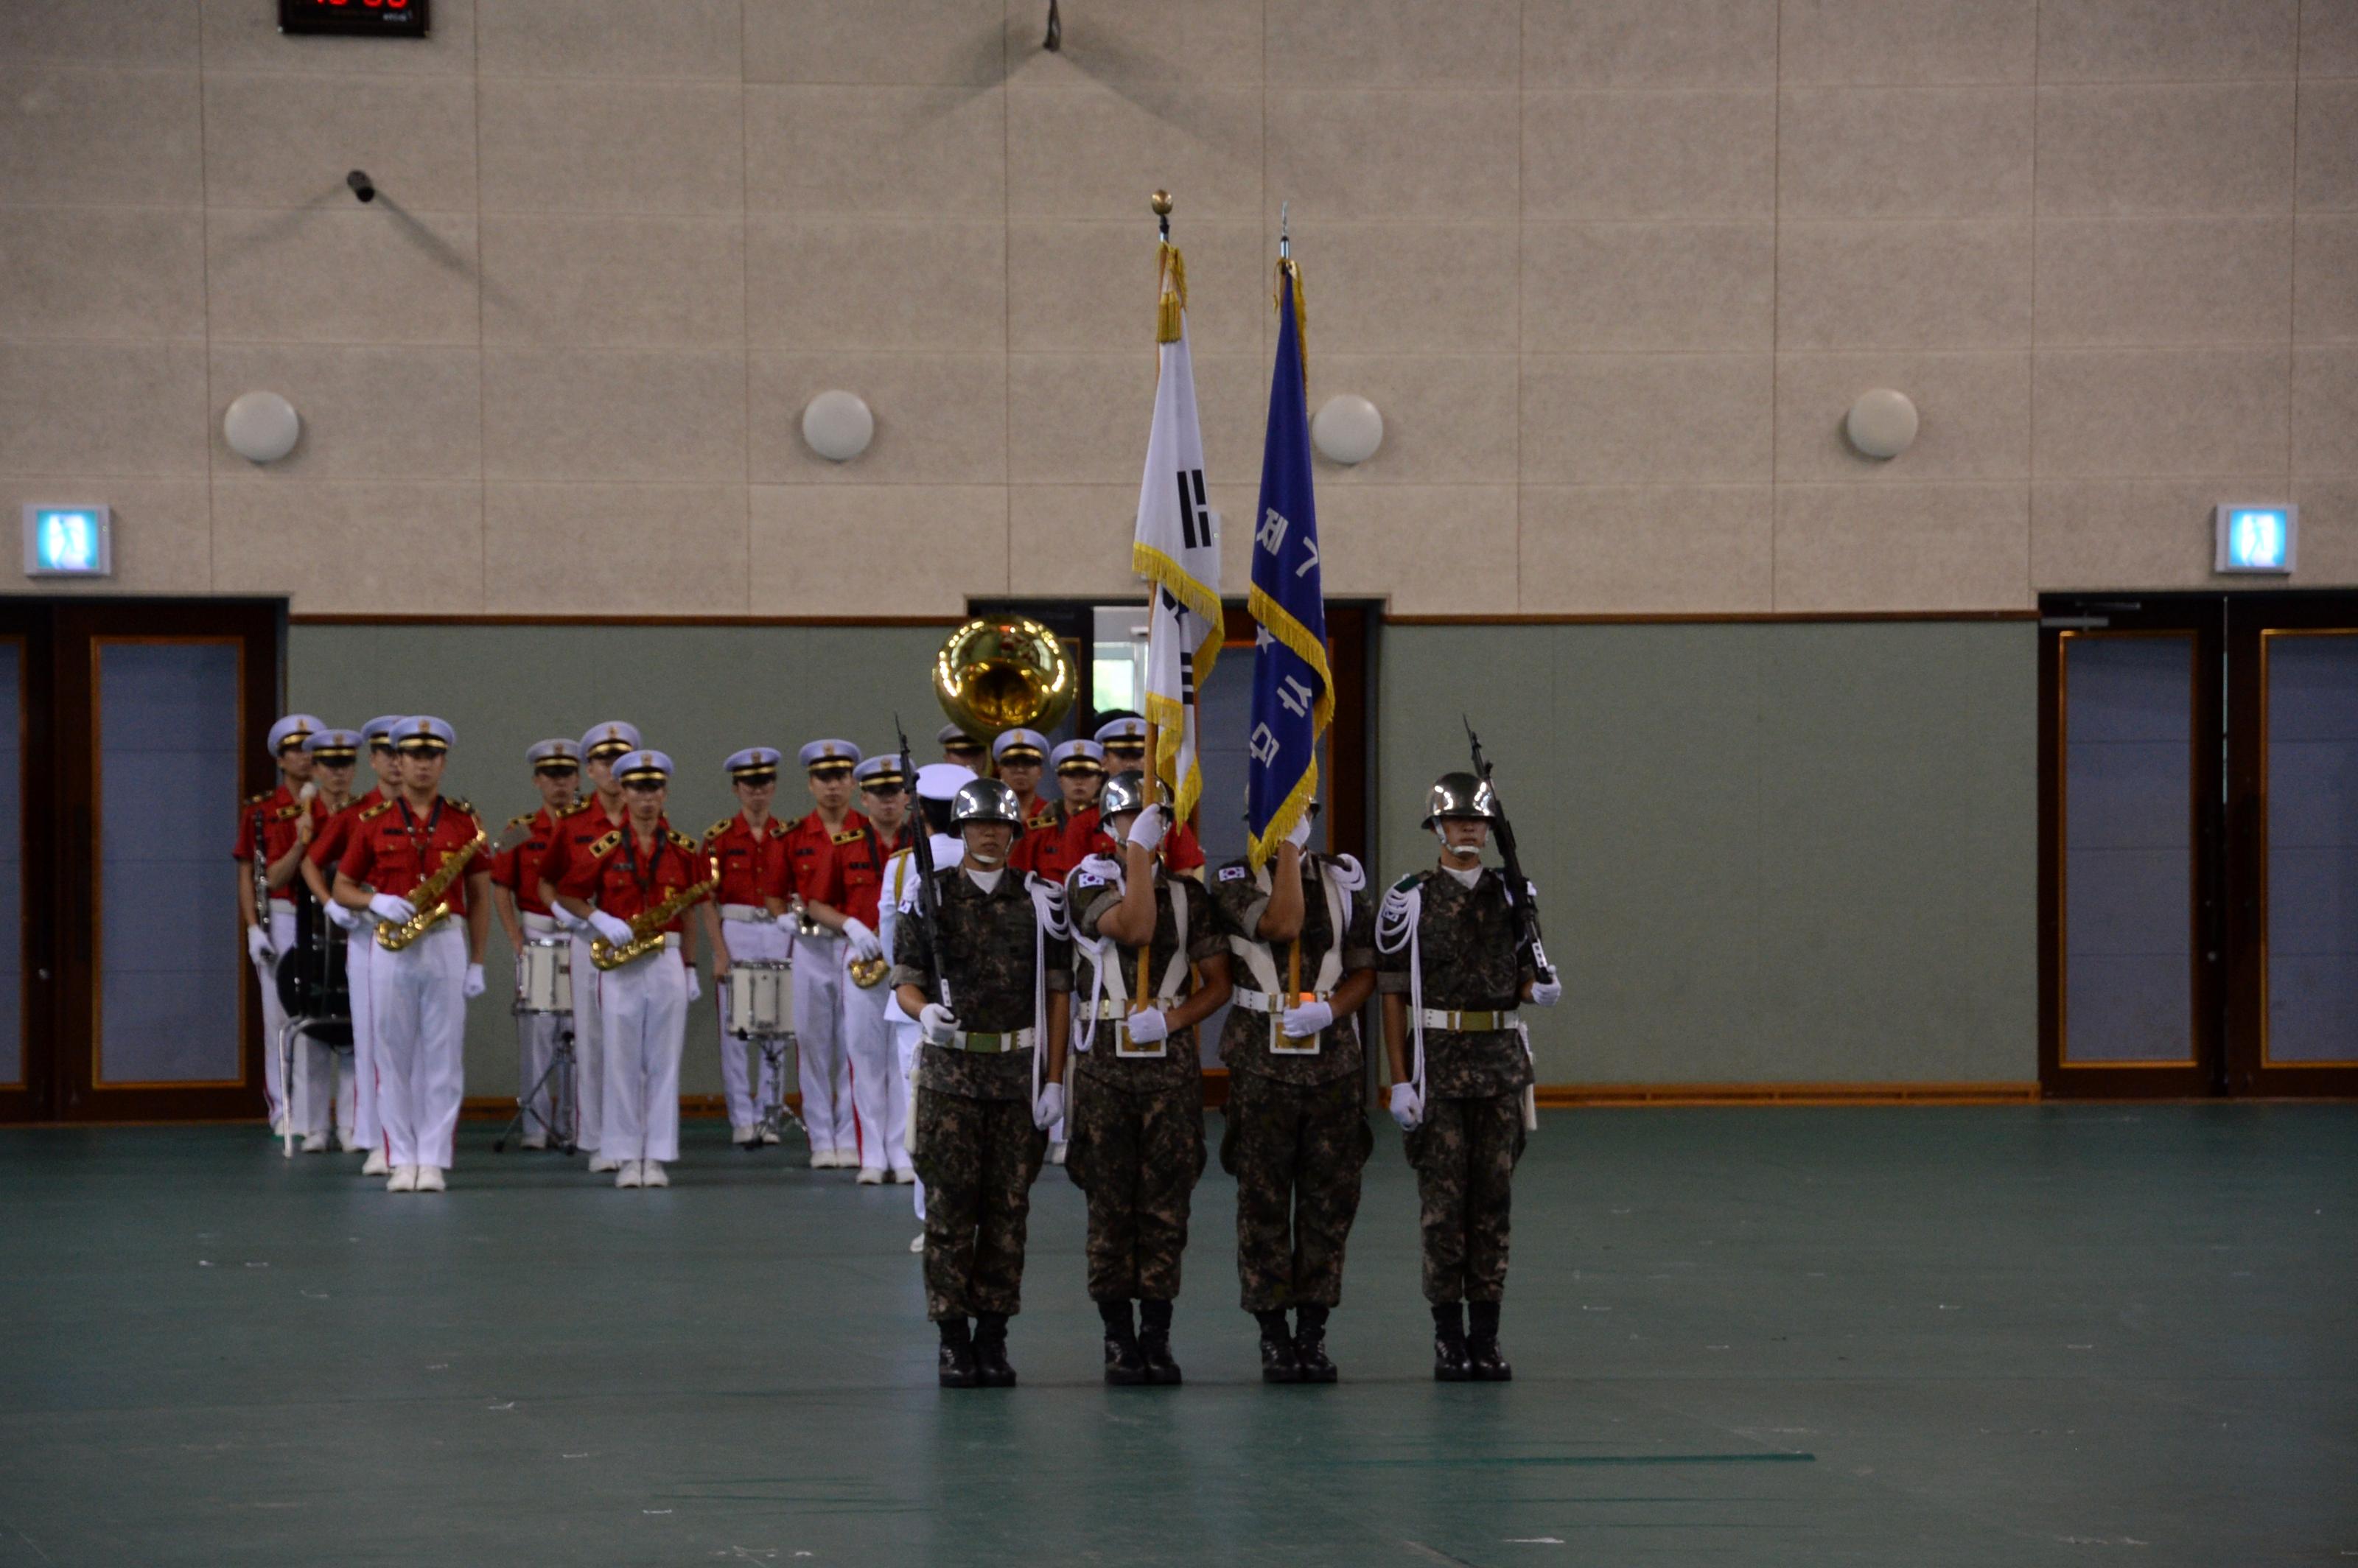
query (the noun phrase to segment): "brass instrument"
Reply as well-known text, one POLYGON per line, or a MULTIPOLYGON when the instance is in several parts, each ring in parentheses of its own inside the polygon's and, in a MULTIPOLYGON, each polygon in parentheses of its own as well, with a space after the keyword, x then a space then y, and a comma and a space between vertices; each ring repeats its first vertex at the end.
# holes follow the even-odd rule
POLYGON ((718 890, 720 879, 717 857, 708 859, 710 870, 708 879, 676 891, 655 905, 631 917, 632 940, 617 947, 601 937, 590 941, 590 956, 593 966, 601 973, 616 969, 664 946, 664 928, 683 911, 718 890))
POLYGON ((891 970, 891 961, 881 956, 872 959, 852 959, 848 966, 849 975, 859 989, 872 989, 882 982, 891 970))
POLYGON ((1077 676, 1072 657, 1056 635, 1039 622, 1024 617, 1009 615, 973 619, 953 632, 936 656, 931 681, 946 715, 968 734, 987 742, 1011 729, 1052 730, 1071 708, 1077 694, 1077 676))
POLYGON ((472 859, 486 847, 488 839, 481 830, 466 844, 446 855, 440 866, 407 895, 416 911, 410 920, 398 924, 380 923, 373 933, 376 943, 387 951, 402 951, 428 932, 451 914, 444 896, 472 859))

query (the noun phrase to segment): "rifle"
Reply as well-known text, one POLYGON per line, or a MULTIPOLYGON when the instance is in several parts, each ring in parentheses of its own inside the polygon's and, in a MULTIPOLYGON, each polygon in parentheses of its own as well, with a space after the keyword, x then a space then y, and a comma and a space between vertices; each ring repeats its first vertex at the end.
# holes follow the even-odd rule
MULTIPOLYGON (((931 826, 925 816, 922 801, 916 801, 915 832, 912 836, 911 852, 918 875, 918 913, 925 930, 940 1003, 946 1008, 953 1008, 946 974, 946 959, 941 948, 941 927, 938 916, 938 895, 931 842, 931 826)), ((895 718, 896 741, 904 772, 910 774, 909 786, 914 800, 915 794, 915 781, 908 739, 896 711, 895 718)))
POLYGON ((1484 784, 1490 785, 1495 820, 1494 832, 1504 865, 1508 900, 1517 914, 1523 938, 1531 949, 1537 978, 1543 982, 1555 981, 1556 974, 1544 951, 1539 920, 1530 883, 1521 870, 1514 834, 1492 780, 1492 767, 1468 719, 1461 715, 1468 737, 1474 772, 1484 784))

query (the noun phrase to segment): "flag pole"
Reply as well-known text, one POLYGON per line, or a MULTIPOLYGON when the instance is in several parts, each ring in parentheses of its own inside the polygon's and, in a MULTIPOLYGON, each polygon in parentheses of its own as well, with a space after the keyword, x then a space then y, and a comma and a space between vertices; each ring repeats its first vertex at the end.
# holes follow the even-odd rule
MULTIPOLYGON (((1278 271, 1279 308, 1282 311, 1289 308, 1298 283, 1298 270, 1291 256, 1289 214, 1290 203, 1282 202, 1278 271)), ((1302 993, 1303 952, 1301 937, 1299 933, 1290 944, 1287 1004, 1297 1005, 1302 993)), ((1343 933, 1330 933, 1330 940, 1340 946, 1343 933)), ((1301 322, 1296 321, 1297 344, 1300 340, 1301 322)), ((1306 351, 1303 355, 1305 374, 1304 386, 1306 403, 1306 351)), ((1306 920, 1307 897, 1305 893, 1304 908, 1306 920)))
MULTIPOLYGON (((1174 203, 1168 190, 1157 189, 1151 193, 1150 207, 1158 222, 1157 281, 1158 338, 1161 303, 1169 264, 1170 218, 1174 203)), ((1157 804, 1158 794, 1159 731, 1149 703, 1141 703, 1147 709, 1145 765, 1142 784, 1142 804, 1148 807, 1157 804)), ((1134 1011, 1147 1005, 1150 998, 1152 932, 1147 941, 1138 948, 1131 1007, 1134 1011)), ((1151 637, 1157 585, 1151 584, 1145 604, 1151 637)), ((1158 378, 1160 372, 1160 351, 1158 347, 1158 378)))

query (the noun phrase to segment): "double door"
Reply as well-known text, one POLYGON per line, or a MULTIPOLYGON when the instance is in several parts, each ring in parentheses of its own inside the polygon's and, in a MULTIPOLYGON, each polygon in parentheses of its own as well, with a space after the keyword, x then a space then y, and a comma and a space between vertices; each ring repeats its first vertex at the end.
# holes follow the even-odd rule
POLYGON ((259 1011, 237 914, 233 841, 240 802, 274 782, 265 738, 276 711, 283 605, 276 601, 0 599, 0 931, 17 935, 0 943, 0 1121, 215 1119, 263 1113, 259 1011))
POLYGON ((2348 1094, 2358 1091, 2358 593, 2284 591, 2231 594, 2050 596, 2041 602, 2042 1085, 2050 1094, 2087 1096, 2348 1094))

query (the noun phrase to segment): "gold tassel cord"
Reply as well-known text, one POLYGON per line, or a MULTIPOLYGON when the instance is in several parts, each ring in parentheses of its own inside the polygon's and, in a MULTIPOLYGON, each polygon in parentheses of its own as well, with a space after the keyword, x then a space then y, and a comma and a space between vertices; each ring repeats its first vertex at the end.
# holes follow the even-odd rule
POLYGON ((1288 256, 1278 263, 1280 294, 1272 298, 1272 308, 1282 308, 1283 291, 1291 285, 1295 319, 1298 354, 1301 360, 1306 395, 1307 364, 1306 308, 1301 274, 1298 265, 1288 256))
POLYGON ((1184 259, 1179 250, 1164 240, 1158 246, 1158 287, 1157 342, 1166 343, 1179 341, 1186 301, 1186 284, 1184 259))

